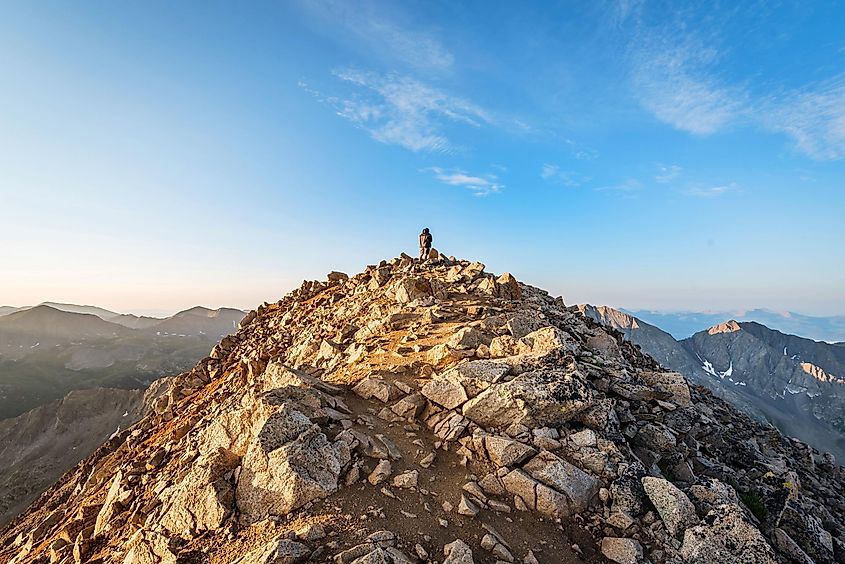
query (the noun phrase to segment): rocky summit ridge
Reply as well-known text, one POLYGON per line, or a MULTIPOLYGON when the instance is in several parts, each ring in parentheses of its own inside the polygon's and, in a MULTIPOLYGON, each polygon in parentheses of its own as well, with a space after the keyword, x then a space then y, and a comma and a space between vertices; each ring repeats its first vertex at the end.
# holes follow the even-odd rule
POLYGON ((845 490, 842 471, 832 458, 754 422, 705 390, 664 369, 614 330, 603 326, 545 292, 517 281, 511 274, 490 275, 481 264, 433 254, 423 265, 406 256, 379 263, 352 277, 333 271, 325 281, 309 281, 280 300, 251 312, 194 368, 169 380, 147 414, 72 469, 0 533, 0 561, 18 563, 243 563, 334 562, 343 564, 431 562, 461 564, 476 562, 690 562, 694 563, 845 562, 845 490))

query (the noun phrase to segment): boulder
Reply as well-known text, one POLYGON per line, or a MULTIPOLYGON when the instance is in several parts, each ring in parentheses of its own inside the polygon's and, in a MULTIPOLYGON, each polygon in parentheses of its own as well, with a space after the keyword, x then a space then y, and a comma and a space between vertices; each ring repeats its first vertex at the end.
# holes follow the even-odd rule
POLYGON ((453 409, 462 405, 468 398, 466 391, 462 385, 455 379, 451 377, 447 374, 442 377, 431 380, 423 386, 421 393, 431 401, 448 409, 453 409))
POLYGON ((327 276, 327 280, 331 283, 338 283, 347 281, 350 277, 345 273, 337 271, 331 271, 327 276))
POLYGON ((492 339, 489 348, 490 356, 493 358, 499 358, 512 356, 518 354, 521 343, 509 335, 502 335, 492 339))
POLYGON ((541 356, 548 354, 556 350, 563 349, 572 352, 576 352, 578 347, 574 339, 567 333, 557 327, 549 326, 531 332, 520 340, 531 347, 531 353, 541 356))
POLYGON ((474 397, 492 385, 502 380, 509 373, 511 366, 505 363, 489 360, 476 360, 465 362, 450 370, 443 377, 450 377, 461 383, 470 399, 474 397))
POLYGON ((463 327, 454 334, 447 342, 450 347, 457 350, 462 350, 475 349, 482 344, 489 344, 490 339, 485 337, 484 333, 475 327, 463 327))
POLYGON ((662 454, 668 454, 675 451, 677 444, 674 434, 666 427, 657 423, 648 423, 642 427, 634 438, 634 444, 662 454))
POLYGON ((695 512, 695 507, 684 492, 665 479, 647 476, 640 479, 646 494, 659 513, 670 534, 676 537, 682 535, 687 528, 698 524, 698 518, 695 512))
POLYGON ((703 523, 686 529, 680 554, 688 564, 734 564, 738 562, 745 564, 773 564, 777 562, 774 552, 758 529, 748 522, 739 506, 732 504, 720 504, 705 516, 703 523))
POLYGON ((498 277, 495 282, 496 286, 496 293, 499 298, 507 300, 521 300, 521 292, 517 279, 509 273, 505 273, 498 277))
POLYGON ((99 535, 106 530, 109 524, 123 508, 118 500, 119 495, 121 491, 123 476, 122 472, 118 471, 114 476, 111 482, 102 507, 97 516, 94 529, 94 536, 99 535))
POLYGON ((689 406, 691 402, 690 390, 686 380, 680 373, 674 372, 655 372, 647 371, 641 373, 640 376, 647 384, 665 392, 671 393, 670 401, 680 406, 685 407, 689 406))
POLYGON ((153 531, 139 529, 133 534, 125 544, 126 552, 125 556, 123 560, 123 564, 177 564, 177 556, 170 551, 168 539, 164 536, 153 531))
POLYGON ((395 298, 398 303, 409 303, 422 298, 432 295, 432 289, 430 284, 425 278, 415 278, 411 277, 400 280, 397 284, 395 291, 395 298))
POLYGON ((391 464, 389 460, 384 459, 379 462, 376 467, 367 479, 370 484, 374 485, 378 485, 385 481, 390 475, 392 471, 391 464))
POLYGON ((779 552, 787 556, 791 562, 799 564, 815 564, 815 561, 809 557, 787 533, 783 529, 775 528, 773 535, 774 545, 779 552))
MULTIPOLYGON (((572 513, 569 501, 565 495, 533 478, 521 469, 514 469, 502 478, 502 482, 506 491, 515 496, 526 508, 537 511, 552 518, 562 518, 569 517, 572 513)), ((519 508, 519 502, 516 507, 519 508)))
POLYGON ((385 403, 394 400, 400 395, 397 389, 388 382, 373 376, 368 376, 353 387, 353 391, 358 395, 364 399, 369 399, 374 397, 385 403))
POLYGON ((232 510, 234 502, 234 492, 231 484, 226 478, 226 474, 235 468, 241 459, 222 447, 213 452, 200 456, 191 466, 186 476, 172 487, 162 493, 161 498, 165 509, 160 521, 163 527, 172 533, 187 536, 194 536, 203 531, 213 531, 218 529, 232 510))
POLYGON ((548 321, 540 317, 535 313, 520 312, 508 316, 507 328, 511 336, 515 339, 519 339, 541 328, 548 326, 548 321))
POLYGON ((472 501, 464 494, 462 493, 460 502, 457 510, 459 514, 470 517, 473 517, 478 514, 479 510, 478 506, 472 501))
POLYGON ((453 411, 441 411, 426 420, 426 424, 431 427, 435 434, 440 438, 447 441, 457 440, 463 433, 469 425, 469 420, 458 413, 453 411))
POLYGON ((417 487, 419 474, 418 470, 410 470, 394 476, 392 484, 396 487, 405 489, 417 487))
POLYGON ((501 467, 509 466, 522 463, 525 460, 536 453, 535 449, 519 441, 505 437, 492 435, 484 436, 484 443, 487 454, 491 461, 501 467))
POLYGON ((264 392, 287 386, 295 386, 301 388, 313 388, 331 394, 339 392, 338 388, 304 372, 288 366, 279 360, 273 360, 269 362, 261 375, 261 385, 259 389, 264 392))
POLYGON ((552 453, 547 451, 543 451, 528 462, 523 468, 527 472, 535 479, 566 495, 571 510, 575 512, 581 512, 587 509, 591 501, 598 491, 600 485, 597 479, 552 453))
POLYGON ((618 564, 639 564, 643 562, 643 551, 642 547, 638 541, 630 538, 606 537, 602 539, 600 547, 602 554, 609 560, 618 564))
POLYGON ((443 550, 445 558, 442 564, 474 564, 473 553, 469 546, 462 539, 458 539, 450 543, 445 545, 443 550))
POLYGON ((573 419, 590 406, 593 396, 591 389, 576 369, 542 369, 524 373, 510 381, 493 385, 464 404, 462 410, 465 416, 480 426, 504 428, 512 424, 521 424, 529 427, 556 426, 573 419))
POLYGON ((790 500, 786 504, 780 519, 779 526, 812 558, 818 562, 834 562, 834 548, 831 534, 824 528, 822 523, 816 515, 795 500, 790 500))
POLYGON ((616 339, 604 331, 599 330, 595 335, 588 337, 585 343, 585 347, 590 351, 607 360, 618 360, 621 356, 619 347, 616 339))
POLYGON ((445 361, 453 360, 453 358, 450 347, 445 343, 441 343, 432 347, 427 351, 426 356, 427 360, 435 366, 439 365, 445 361))
POLYGON ((243 459, 236 492, 238 505, 244 520, 251 523, 272 515, 284 515, 313 500, 325 497, 337 490, 337 481, 342 469, 350 460, 349 446, 341 440, 331 444, 317 425, 313 424, 305 415, 284 403, 277 412, 268 418, 261 430, 250 445, 243 459))
POLYGON ((407 419, 411 419, 415 418, 421 414, 425 407, 426 401, 424 396, 419 393, 414 393, 401 399, 390 407, 391 411, 400 417, 407 419))
POLYGON ((311 553, 310 549, 304 544, 288 539, 281 539, 272 541, 248 553, 239 559, 235 561, 235 564, 295 564, 307 561, 311 553))

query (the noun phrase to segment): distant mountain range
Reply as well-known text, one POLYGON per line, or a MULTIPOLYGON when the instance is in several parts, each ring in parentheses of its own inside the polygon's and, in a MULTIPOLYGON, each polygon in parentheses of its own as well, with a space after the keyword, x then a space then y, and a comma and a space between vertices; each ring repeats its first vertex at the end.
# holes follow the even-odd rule
POLYGON ((755 322, 724 321, 682 340, 677 340, 667 332, 627 313, 604 306, 580 305, 582 313, 623 333, 625 337, 667 367, 683 374, 691 381, 709 388, 717 394, 758 419, 769 421, 787 435, 798 438, 822 450, 831 452, 840 460, 845 460, 845 343, 831 344, 786 334, 755 322))
POLYGON ((157 378, 187 370, 209 352, 210 348, 224 336, 234 331, 245 312, 236 309, 224 308, 213 310, 202 307, 195 307, 166 318, 142 317, 114 312, 93 306, 82 306, 49 302, 30 307, 16 308, 6 306, 0 309, 0 419, 13 417, 49 401, 61 398, 70 391, 95 387, 144 388, 157 378))
POLYGON ((197 306, 177 313, 169 317, 162 318, 118 313, 95 306, 70 304, 54 302, 44 302, 35 306, 16 307, 12 306, 0 306, 0 317, 19 312, 46 307, 69 313, 92 315, 108 322, 132 329, 148 329, 156 327, 157 331, 174 333, 177 329, 184 334, 207 334, 218 333, 222 336, 232 332, 244 314, 242 310, 231 308, 210 309, 201 306, 197 306))
POLYGON ((696 333, 729 320, 735 320, 739 322, 757 322, 769 328, 785 333, 819 341, 834 342, 845 342, 845 316, 815 317, 792 312, 779 312, 763 309, 710 312, 670 312, 618 309, 621 311, 660 328, 678 339, 684 339, 696 333))

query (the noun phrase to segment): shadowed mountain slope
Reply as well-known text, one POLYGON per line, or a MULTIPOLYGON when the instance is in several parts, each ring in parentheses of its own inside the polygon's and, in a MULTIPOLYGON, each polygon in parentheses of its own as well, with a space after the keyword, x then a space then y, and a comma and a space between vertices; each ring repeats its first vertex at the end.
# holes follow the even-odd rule
POLYGON ((787 435, 796 437, 845 460, 845 389, 841 375, 845 374, 844 347, 784 334, 756 323, 730 321, 716 325, 681 341, 676 341, 671 335, 626 313, 604 306, 581 305, 580 309, 586 315, 620 331, 632 342, 666 366, 680 372, 692 381, 710 388, 718 395, 757 419, 771 422, 787 435))

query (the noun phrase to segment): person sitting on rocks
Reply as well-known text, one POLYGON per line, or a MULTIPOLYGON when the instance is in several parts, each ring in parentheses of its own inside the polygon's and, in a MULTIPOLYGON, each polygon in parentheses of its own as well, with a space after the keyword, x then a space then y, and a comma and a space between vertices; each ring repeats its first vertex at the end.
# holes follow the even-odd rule
POLYGON ((419 236, 420 253, 419 260, 423 261, 427 259, 431 250, 433 237, 430 233, 429 228, 424 228, 419 236))

